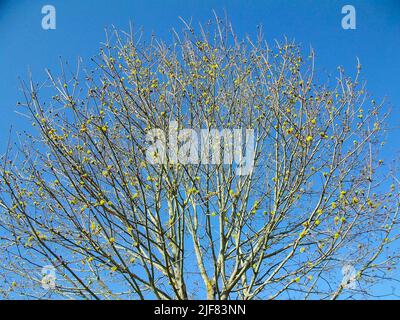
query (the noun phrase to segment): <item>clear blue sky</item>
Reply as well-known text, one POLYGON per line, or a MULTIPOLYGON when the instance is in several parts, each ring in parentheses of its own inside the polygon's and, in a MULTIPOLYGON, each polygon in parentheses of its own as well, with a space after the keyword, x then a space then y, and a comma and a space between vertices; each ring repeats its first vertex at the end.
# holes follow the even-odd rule
MULTIPOLYGON (((54 0, 43 1, 31 0, 0 0, 0 153, 4 151, 10 126, 19 131, 29 127, 30 123, 16 113, 16 102, 22 97, 18 89, 18 75, 27 80, 28 67, 39 82, 45 78, 44 69, 46 67, 57 73, 58 69, 59 56, 73 64, 79 55, 89 65, 89 58, 97 53, 100 41, 104 40, 104 29, 114 24, 119 28, 128 29, 130 20, 136 27, 143 27, 148 34, 152 32, 166 40, 170 38, 169 31, 174 27, 178 29, 181 25, 178 17, 204 22, 213 17, 212 9, 221 15, 226 11, 237 33, 241 36, 247 34, 254 35, 258 24, 262 24, 267 40, 281 39, 285 36, 296 39, 307 50, 311 44, 316 52, 316 67, 321 72, 335 74, 337 65, 342 65, 348 71, 354 72, 357 55, 363 66, 363 78, 368 80, 368 91, 373 93, 377 101, 386 96, 389 104, 393 109, 391 126, 400 127, 400 117, 397 111, 400 105, 399 77, 400 73, 400 0, 394 0, 273 0, 210 1, 204 0, 132 0, 114 1, 98 0, 94 1, 70 0, 66 1, 54 0), (57 29, 45 31, 41 26, 41 7, 47 4, 55 5, 57 15, 57 29), (346 4, 351 4, 356 8, 357 30, 343 30, 341 26, 341 7, 346 4)), ((400 149, 397 142, 400 131, 398 128, 391 133, 387 147, 386 156, 394 155, 394 151, 400 149)))
POLYGON ((282 39, 284 35, 295 39, 307 49, 311 44, 317 53, 317 67, 321 72, 334 73, 337 65, 343 65, 347 71, 353 71, 358 55, 363 66, 363 77, 368 80, 368 89, 378 98, 386 96, 393 107, 393 126, 400 125, 396 110, 400 103, 399 78, 400 72, 400 1, 396 0, 257 0, 216 1, 198 0, 140 0, 108 1, 104 0, 88 1, 70 0, 66 1, 54 0, 43 1, 31 0, 0 0, 0 136, 0 148, 4 148, 8 130, 12 123, 15 130, 20 130, 30 124, 14 112, 16 101, 22 96, 18 92, 18 75, 26 79, 28 67, 32 70, 35 79, 39 81, 44 79, 44 68, 48 67, 53 71, 58 71, 59 55, 73 64, 79 55, 88 63, 89 58, 97 52, 100 41, 104 40, 104 28, 114 25, 127 30, 130 20, 137 27, 143 26, 146 32, 155 34, 167 40, 172 27, 180 28, 179 16, 203 22, 212 17, 213 8, 222 16, 225 10, 239 35, 254 34, 257 25, 262 24, 267 40, 282 39), (57 29, 44 31, 41 27, 41 7, 46 4, 51 4, 55 6, 57 14, 57 29), (341 9, 344 4, 351 4, 356 8, 357 18, 357 30, 342 30, 341 25, 342 14, 341 9))

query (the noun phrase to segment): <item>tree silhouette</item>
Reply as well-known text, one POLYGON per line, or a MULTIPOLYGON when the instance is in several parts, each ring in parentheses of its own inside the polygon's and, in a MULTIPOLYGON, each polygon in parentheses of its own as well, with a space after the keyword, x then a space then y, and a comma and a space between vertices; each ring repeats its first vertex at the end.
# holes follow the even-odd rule
MULTIPOLYGON (((228 21, 217 19, 196 31, 186 21, 182 32, 173 32, 173 42, 165 43, 152 37, 146 41, 142 33, 111 31, 89 71, 79 65, 74 71, 65 63, 58 78, 48 71, 46 83, 22 82, 24 98, 19 107, 30 119, 34 129, 19 134, 18 143, 11 144, 1 161, 0 211, 1 289, 3 297, 49 297, 95 299, 190 299, 194 298, 223 299, 312 298, 327 299, 368 295, 368 288, 380 279, 387 278, 397 259, 393 246, 398 237, 398 181, 378 155, 384 140, 386 115, 383 104, 371 99, 359 77, 361 68, 359 62, 353 79, 340 68, 332 79, 319 81, 315 74, 313 49, 305 56, 296 43, 286 40, 269 46, 262 38, 239 40, 228 21), (168 133, 173 121, 178 131, 185 128, 210 130, 211 135, 222 141, 221 154, 229 145, 225 136, 217 136, 220 130, 254 130, 254 162, 250 173, 237 174, 238 163, 208 162, 186 163, 167 152, 162 163, 151 161, 146 153, 149 149, 148 133, 155 128, 168 133), (55 269, 54 287, 44 290, 41 271, 44 265, 55 269), (356 270, 342 282, 342 271, 356 270)), ((186 140, 180 135, 180 144, 186 140)))

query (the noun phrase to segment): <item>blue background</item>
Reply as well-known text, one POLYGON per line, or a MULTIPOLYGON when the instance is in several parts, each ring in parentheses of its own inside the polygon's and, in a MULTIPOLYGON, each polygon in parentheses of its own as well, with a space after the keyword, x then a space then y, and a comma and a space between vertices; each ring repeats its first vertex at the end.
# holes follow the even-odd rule
MULTIPOLYGON (((367 88, 378 101, 387 96, 388 106, 392 108, 390 123, 391 129, 384 157, 397 157, 400 118, 397 111, 400 104, 399 79, 400 71, 400 0, 355 1, 314 0, 234 1, 177 0, 115 1, 98 0, 94 1, 71 0, 67 1, 50 0, 46 2, 33 0, 18 0, 14 1, 0 0, 0 153, 5 151, 11 125, 14 132, 30 128, 30 122, 16 113, 16 102, 22 98, 18 77, 28 80, 28 69, 32 72, 35 81, 40 82, 45 80, 44 68, 50 68, 56 75, 59 71, 59 56, 73 64, 81 57, 86 65, 90 67, 90 57, 98 53, 99 43, 105 39, 105 28, 114 25, 118 28, 128 30, 130 20, 137 29, 143 27, 147 35, 153 33, 167 41, 172 38, 170 32, 172 28, 181 29, 183 26, 178 17, 188 20, 193 19, 194 26, 213 18, 213 8, 221 16, 227 14, 237 34, 241 37, 247 34, 254 36, 257 31, 256 27, 262 24, 266 40, 271 42, 275 39, 282 40, 284 36, 295 40, 302 45, 306 55, 310 46, 315 49, 317 71, 321 74, 334 75, 339 64, 349 73, 354 75, 357 56, 363 65, 362 78, 368 80, 367 88), (57 15, 57 30, 43 30, 41 26, 42 15, 41 10, 46 3, 55 6, 57 15), (355 6, 357 17, 357 30, 345 30, 341 28, 342 7, 347 4, 355 6)), ((376 287, 377 293, 389 288, 376 287)))

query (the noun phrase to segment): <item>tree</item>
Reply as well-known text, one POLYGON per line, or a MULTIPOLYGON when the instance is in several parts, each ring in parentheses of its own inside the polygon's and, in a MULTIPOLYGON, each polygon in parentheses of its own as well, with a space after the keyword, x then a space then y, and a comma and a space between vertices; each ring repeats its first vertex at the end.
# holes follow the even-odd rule
POLYGON ((262 38, 238 40, 228 22, 218 19, 196 32, 187 22, 182 33, 173 32, 174 41, 170 44, 151 38, 147 44, 140 33, 114 31, 92 61, 94 71, 71 71, 65 63, 58 78, 48 71, 45 85, 23 82, 24 101, 19 104, 31 121, 34 129, 23 133, 1 159, 0 220, 1 272, 5 285, 1 287, 3 296, 56 297, 95 299, 187 299, 196 298, 223 299, 312 298, 325 299, 366 296, 376 280, 389 277, 398 257, 393 244, 398 238, 398 179, 379 157, 386 130, 384 104, 372 101, 360 79, 360 63, 353 79, 339 67, 336 78, 324 81, 316 80, 313 49, 306 57, 294 42, 285 40, 270 47, 262 38), (240 159, 243 145, 218 132, 240 132, 254 132, 254 157, 249 172, 237 173, 240 163, 216 161, 234 148, 240 159), (222 144, 199 161, 183 161, 193 145, 182 132, 184 128, 209 130, 209 136, 222 144), (172 142, 169 134, 173 123, 181 149, 175 155, 155 142, 172 142), (43 266, 53 269, 56 279, 43 277, 40 271, 43 266), (40 286, 53 279, 55 287, 48 291, 40 286), (342 280, 342 270, 349 276, 342 280))

